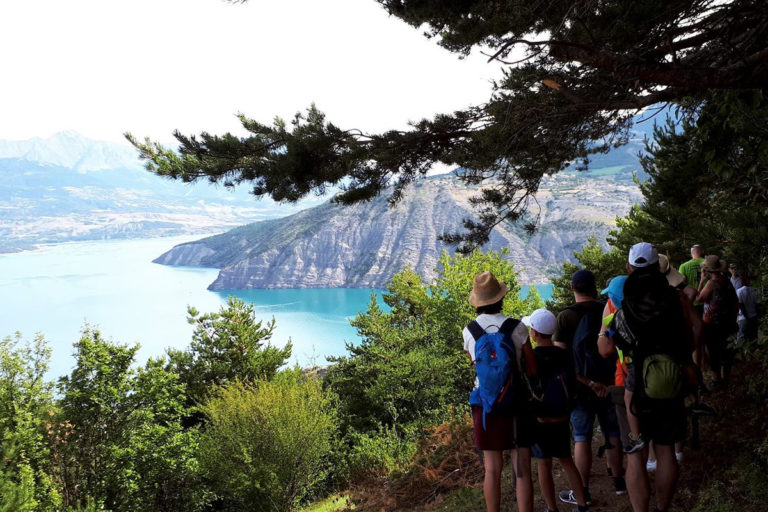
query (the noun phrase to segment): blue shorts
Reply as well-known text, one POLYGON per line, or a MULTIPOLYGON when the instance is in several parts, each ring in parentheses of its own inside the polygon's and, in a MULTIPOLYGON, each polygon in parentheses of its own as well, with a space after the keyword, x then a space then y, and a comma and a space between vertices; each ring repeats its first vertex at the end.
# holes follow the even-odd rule
POLYGON ((573 435, 574 441, 579 442, 591 441, 593 436, 593 429, 596 416, 599 422, 601 430, 605 438, 620 438, 620 432, 615 408, 607 397, 603 399, 596 399, 588 401, 577 401, 575 408, 571 413, 571 422, 573 426, 573 435))

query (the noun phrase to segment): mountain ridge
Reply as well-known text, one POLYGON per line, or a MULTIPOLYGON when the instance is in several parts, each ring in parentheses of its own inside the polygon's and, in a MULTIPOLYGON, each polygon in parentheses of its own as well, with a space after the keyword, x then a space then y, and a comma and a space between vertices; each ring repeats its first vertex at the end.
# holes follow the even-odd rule
MULTIPOLYGON (((441 252, 453 249, 436 239, 444 232, 456 230, 463 219, 473 214, 468 198, 479 191, 480 186, 467 186, 454 175, 442 175, 415 182, 396 206, 390 208, 385 194, 368 202, 348 206, 326 203, 283 218, 243 226, 222 234, 179 245, 157 258, 155 263, 220 268, 219 276, 208 288, 216 290, 260 288, 369 287, 382 289, 396 272, 409 266, 426 280, 433 279, 441 252)), ((517 225, 504 225, 495 229, 484 249, 510 248, 510 258, 520 271, 520 281, 526 284, 542 284, 550 281, 547 273, 567 259, 573 260, 572 252, 581 248, 589 236, 595 236, 603 242, 616 217, 625 214, 641 196, 631 177, 631 172, 617 171, 610 175, 593 178, 584 173, 568 172, 545 179, 535 202, 531 204, 531 214, 539 216, 539 231, 529 236, 517 225)))

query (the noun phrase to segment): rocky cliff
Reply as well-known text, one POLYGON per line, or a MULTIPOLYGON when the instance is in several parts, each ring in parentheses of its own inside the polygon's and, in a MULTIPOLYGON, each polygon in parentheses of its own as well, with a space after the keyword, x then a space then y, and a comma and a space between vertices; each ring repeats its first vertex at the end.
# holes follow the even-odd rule
MULTIPOLYGON (((468 200, 479 189, 467 186, 452 175, 443 175, 414 183, 402 201, 394 207, 389 207, 385 197, 350 206, 327 203, 281 219, 260 222, 237 228, 222 234, 177 246, 154 261, 164 264, 202 266, 220 268, 219 276, 208 288, 217 289, 336 287, 383 287, 394 274, 408 266, 427 279, 433 277, 441 251, 453 249, 436 240, 440 233, 459 230, 462 219, 472 215, 468 200)), ((604 240, 616 217, 624 214, 641 196, 636 186, 623 175, 602 176, 598 179, 586 175, 568 172, 546 180, 530 210, 539 216, 539 230, 531 237, 513 225, 496 228, 486 249, 510 248, 510 259, 520 271, 519 279, 524 283, 535 284, 548 282, 547 271, 572 258, 574 250, 580 249, 590 235, 604 240)))

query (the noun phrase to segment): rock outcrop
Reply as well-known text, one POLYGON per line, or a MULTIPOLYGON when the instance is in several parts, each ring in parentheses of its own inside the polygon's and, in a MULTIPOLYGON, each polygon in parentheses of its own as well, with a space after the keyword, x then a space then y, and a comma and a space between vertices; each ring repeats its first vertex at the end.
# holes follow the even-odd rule
MULTIPOLYGON (((408 266, 428 280, 434 276, 441 252, 453 249, 437 240, 438 235, 460 229, 462 219, 473 216, 468 199, 478 191, 478 187, 468 187, 451 174, 422 180, 411 185, 402 201, 390 208, 384 195, 366 203, 345 206, 327 203, 281 219, 264 221, 237 228, 222 234, 177 246, 154 261, 164 264, 201 266, 220 268, 219 276, 208 288, 217 290, 230 289, 331 287, 383 287, 393 275, 408 266)), ((580 249, 590 235, 604 240, 616 217, 626 214, 630 207, 641 198, 638 188, 628 179, 592 178, 576 173, 565 173, 546 180, 530 209, 531 214, 538 217, 539 230, 531 236, 513 225, 496 227, 485 249, 510 248, 509 258, 520 272, 519 281, 528 284, 548 283, 547 272, 573 257, 573 251, 580 249)))

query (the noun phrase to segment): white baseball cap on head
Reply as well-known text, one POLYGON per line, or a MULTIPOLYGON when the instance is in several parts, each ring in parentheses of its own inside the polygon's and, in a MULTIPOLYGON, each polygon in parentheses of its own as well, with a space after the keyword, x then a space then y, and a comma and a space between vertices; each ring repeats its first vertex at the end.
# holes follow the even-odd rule
POLYGON ((629 252, 628 262, 632 267, 639 268, 647 267, 653 264, 657 264, 659 260, 657 249, 652 244, 645 242, 641 242, 632 246, 629 252))
POLYGON ((551 335, 554 333, 556 325, 556 318, 554 314, 545 309, 536 309, 531 315, 523 317, 522 321, 527 327, 531 328, 544 335, 551 335))

